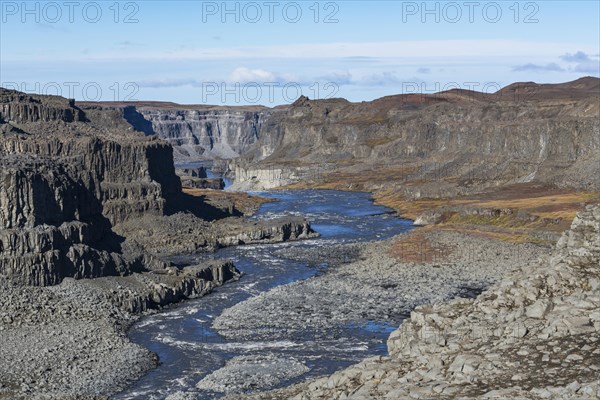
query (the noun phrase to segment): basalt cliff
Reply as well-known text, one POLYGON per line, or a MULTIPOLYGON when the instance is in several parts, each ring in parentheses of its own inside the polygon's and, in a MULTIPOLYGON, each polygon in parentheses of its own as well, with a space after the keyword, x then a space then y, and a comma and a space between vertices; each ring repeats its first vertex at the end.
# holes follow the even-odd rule
POLYGON ((239 189, 275 187, 306 180, 341 185, 343 180, 353 189, 401 188, 411 198, 450 196, 477 192, 489 187, 514 183, 546 184, 588 190, 599 190, 598 157, 600 153, 599 99, 600 85, 598 78, 588 77, 562 84, 514 83, 492 94, 457 89, 433 94, 413 94, 390 96, 368 102, 352 103, 342 99, 312 100, 302 97, 292 104, 273 108, 255 106, 227 107, 150 102, 116 103, 83 103, 82 109, 102 108, 117 111, 136 129, 149 135, 155 134, 173 145, 176 161, 230 159, 228 171, 239 189))
POLYGON ((233 190, 257 190, 282 187, 362 190, 372 192, 377 202, 388 206, 421 225, 438 224, 485 231, 494 235, 510 235, 516 240, 555 243, 582 206, 598 198, 600 190, 600 79, 587 77, 559 84, 514 83, 494 93, 454 90, 433 94, 414 94, 390 96, 368 102, 352 103, 342 99, 312 100, 302 97, 292 104, 273 108, 247 107, 185 106, 168 103, 90 103, 83 106, 115 109, 141 131, 159 136, 173 144, 177 161, 214 160, 221 172, 234 179, 233 190))
POLYGON ((121 103, 117 102, 91 103, 84 103, 80 104, 83 109, 97 109, 112 110, 120 114, 135 129, 148 135, 156 135, 173 146, 175 163, 182 163, 201 160, 232 159, 246 153, 259 138, 262 130, 263 122, 269 118, 272 110, 260 106, 238 107, 224 107, 200 105, 180 105, 172 103, 148 102, 121 103))
POLYGON ((600 79, 590 77, 563 84, 516 83, 491 94, 460 90, 427 95, 415 94, 385 97, 371 102, 353 103, 340 99, 313 101, 304 96, 281 112, 272 113, 270 118, 263 122, 260 138, 250 151, 232 164, 239 186, 267 186, 296 181, 304 177, 326 180, 333 172, 353 176, 355 186, 370 189, 383 185, 418 186, 410 194, 415 198, 472 192, 488 186, 511 183, 545 183, 591 190, 599 189, 600 123, 599 119, 600 79), (362 174, 375 179, 359 182, 356 176, 362 174))
POLYGON ((180 179, 175 175, 170 146, 153 138, 147 138, 135 133, 124 123, 106 130, 92 113, 85 113, 72 102, 62 98, 46 96, 32 96, 3 89, 0 95, 0 152, 2 165, 0 184, 0 273, 23 284, 44 285, 58 284, 65 277, 89 278, 107 275, 127 274, 141 268, 139 259, 126 257, 121 250, 121 239, 112 232, 111 226, 148 214, 163 215, 174 206, 181 191, 180 179))
MULTIPOLYGON (((51 285, 60 283, 65 277, 88 278, 111 275, 125 275, 155 267, 163 267, 164 263, 150 253, 157 248, 149 242, 145 248, 141 243, 148 235, 136 241, 136 221, 149 218, 166 229, 176 230, 188 225, 195 226, 199 238, 193 250, 216 248, 221 243, 232 243, 227 237, 247 235, 255 240, 262 240, 252 229, 262 232, 284 229, 277 225, 245 228, 237 221, 229 230, 227 223, 218 223, 221 240, 212 233, 212 225, 205 222, 243 214, 231 204, 220 206, 183 192, 180 179, 175 171, 172 146, 155 135, 145 135, 129 123, 121 108, 88 107, 83 110, 71 100, 53 96, 34 96, 4 89, 0 93, 0 239, 0 273, 20 284, 51 285)), ((281 221, 282 226, 293 225, 292 230, 300 235, 310 233, 306 221, 281 221)))

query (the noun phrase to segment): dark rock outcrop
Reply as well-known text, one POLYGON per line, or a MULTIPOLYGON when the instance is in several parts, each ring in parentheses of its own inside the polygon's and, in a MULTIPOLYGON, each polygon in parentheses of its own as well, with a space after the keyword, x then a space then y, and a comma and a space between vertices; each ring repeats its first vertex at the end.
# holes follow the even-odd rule
POLYGON ((176 174, 181 177, 205 178, 208 178, 206 168, 201 166, 202 167, 190 168, 176 168, 176 174))
MULTIPOLYGON (((154 136, 146 136, 148 126, 131 126, 143 124, 145 120, 140 110, 132 106, 86 105, 79 109, 72 101, 52 96, 36 96, 0 89, 0 255, 0 274, 15 283, 29 285, 56 285, 66 278, 92 278, 115 275, 130 275, 137 272, 163 272, 171 266, 160 257, 173 251, 182 252, 208 251, 224 246, 245 243, 264 243, 308 237, 313 234, 307 221, 288 220, 254 223, 234 218, 212 224, 207 222, 243 214, 232 206, 228 209, 215 207, 202 195, 195 196, 182 192, 181 178, 175 172, 172 146, 154 136)), ((193 176, 184 178, 189 187, 224 189, 223 179, 208 179, 204 168, 178 171, 193 176)), ((188 114, 205 121, 224 111, 211 109, 204 113, 187 109, 188 114)), ((236 110, 232 118, 249 124, 250 129, 259 120, 236 110)), ((192 292, 195 283, 187 279, 180 293, 192 292)), ((164 293, 167 302, 178 296, 175 292, 164 293)), ((245 139, 228 137, 242 146, 245 139)), ((229 126, 235 131, 243 135, 243 129, 229 126)))
POLYGON ((180 213, 169 216, 159 217, 147 217, 137 220, 132 224, 122 224, 115 227, 116 232, 125 237, 133 237, 145 253, 155 254, 165 257, 186 254, 213 251, 219 248, 248 244, 264 244, 313 238, 319 236, 312 229, 308 221, 300 217, 285 217, 267 220, 251 221, 241 218, 225 218, 210 222, 187 213, 180 213))
POLYGON ((62 121, 66 122, 85 121, 85 114, 78 108, 74 104, 74 100, 66 99, 54 96, 33 96, 13 91, 3 90, 0 94, 0 119, 6 122, 20 124, 34 122, 62 121))
POLYGON ((182 181, 182 186, 190 188, 202 189, 221 190, 225 189, 225 181, 221 178, 199 178, 185 177, 181 177, 182 181))
POLYGON ((222 236, 217 239, 217 243, 219 247, 225 247, 239 245, 261 243, 275 243, 292 240, 304 239, 319 236, 311 228, 307 220, 303 218, 284 218, 275 220, 258 221, 250 226, 240 227, 239 233, 229 236, 222 236))
POLYGON ((222 285, 229 281, 236 280, 242 275, 229 259, 223 261, 211 261, 179 269, 171 267, 160 273, 140 274, 135 274, 119 280, 119 284, 128 289, 114 294, 109 294, 110 302, 128 313, 138 314, 147 310, 156 309, 188 299, 201 297, 211 292, 214 288, 222 285))
POLYGON ((139 268, 139 255, 123 255, 120 243, 124 240, 112 232, 112 225, 150 214, 158 216, 177 206, 181 192, 180 179, 175 175, 171 147, 167 144, 131 131, 102 129, 85 115, 72 101, 53 96, 32 96, 8 90, 0 89, 0 117, 4 133, 0 139, 0 273, 21 284, 44 285, 56 284, 66 277, 84 278, 128 274, 139 268))

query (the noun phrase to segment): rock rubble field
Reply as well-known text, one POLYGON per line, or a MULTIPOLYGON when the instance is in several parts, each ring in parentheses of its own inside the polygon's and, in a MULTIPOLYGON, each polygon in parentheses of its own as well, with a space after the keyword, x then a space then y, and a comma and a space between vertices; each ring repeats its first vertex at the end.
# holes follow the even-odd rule
POLYGON ((600 397, 600 205, 595 205, 578 214, 571 227, 561 238, 553 252, 542 252, 538 260, 524 260, 505 273, 505 277, 474 299, 456 299, 446 303, 435 302, 418 306, 388 339, 389 356, 372 358, 329 376, 276 391, 246 396, 232 396, 227 399, 510 399, 596 399, 600 397))

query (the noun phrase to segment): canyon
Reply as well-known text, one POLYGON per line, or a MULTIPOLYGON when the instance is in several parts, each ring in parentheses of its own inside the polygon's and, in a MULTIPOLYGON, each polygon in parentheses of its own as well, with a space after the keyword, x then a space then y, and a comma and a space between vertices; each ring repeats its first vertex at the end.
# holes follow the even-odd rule
MULTIPOLYGON (((2 156, 2 175, 0 190, 1 249, 0 268, 3 274, 25 284, 46 286, 60 283, 64 277, 91 278, 109 275, 125 275, 145 268, 142 259, 148 259, 148 252, 135 251, 136 243, 118 235, 115 231, 126 230, 128 225, 137 226, 133 221, 150 217, 154 220, 181 220, 181 224, 234 216, 243 214, 229 205, 227 210, 222 210, 182 191, 181 181, 175 170, 172 147, 154 136, 145 136, 130 125, 119 111, 95 108, 81 109, 72 101, 51 96, 32 96, 3 89, 0 99, 3 136, 0 149, 2 156)), ((306 234, 310 228, 305 222, 291 222, 295 233, 306 234)), ((259 226, 257 234, 248 233, 254 240, 261 240, 263 233, 280 228, 259 226)), ((235 222, 233 232, 239 233, 239 223, 235 222)), ((227 227, 220 226, 226 237, 227 227)), ((157 268, 162 268, 161 262, 156 261, 157 268)), ((211 229, 204 224, 204 233, 211 229)))
MULTIPOLYGON (((291 307, 291 293, 302 297, 307 288, 329 300, 329 287, 345 286, 358 311, 377 293, 382 300, 414 269, 464 270, 469 282, 469 259, 454 263, 428 259, 435 241, 442 249, 475 243, 478 254, 487 254, 478 281, 490 286, 476 299, 459 299, 446 304, 406 303, 410 317, 389 337, 387 357, 379 357, 324 378, 272 392, 248 395, 252 398, 447 398, 493 396, 536 398, 590 398, 600 395, 593 378, 598 372, 598 256, 600 184, 600 79, 588 77, 561 84, 516 83, 490 94, 459 90, 423 95, 396 95, 358 104, 341 99, 311 100, 303 96, 292 104, 271 108, 256 106, 229 107, 151 102, 85 102, 0 89, 0 316, 3 343, 0 356, 0 399, 26 399, 42 393, 48 399, 91 399, 114 394, 159 362, 151 352, 127 340, 126 331, 141 315, 203 295, 244 275, 230 260, 212 260, 184 266, 172 262, 174 256, 215 252, 219 248, 248 244, 270 244, 318 237, 302 215, 255 220, 250 217, 269 199, 238 192, 274 189, 329 189, 371 192, 376 203, 387 206, 422 227, 420 232, 360 248, 362 262, 343 266, 299 285, 282 286, 225 311, 215 324, 223 331, 241 321, 259 326, 265 315, 253 315, 263 304, 276 311, 291 307), (576 371, 559 381, 551 373, 535 382, 532 374, 547 361, 576 371), (521 245, 531 256, 498 260, 483 249, 504 249, 521 245), (475 324, 494 334, 492 342, 469 331, 475 324), (208 178, 204 168, 185 165, 203 161, 222 177, 208 178), (522 361, 529 366, 519 374, 508 375, 508 370, 522 361), (355 282, 380 282, 368 291, 355 282), (425 254, 406 253, 415 243, 425 254), (499 315, 508 326, 503 332, 495 319, 499 315), (233 186, 224 192, 224 178, 233 179, 233 186), (531 259, 552 248, 552 256, 531 259), (507 328, 527 327, 518 334, 507 328), (559 340, 567 346, 554 352, 559 340)), ((291 318, 273 310, 273 318, 295 326, 320 312, 291 318)), ((194 398, 192 392, 180 394, 180 398, 194 398)), ((314 323, 332 324, 326 317, 314 323)))
POLYGON ((204 160, 230 160, 224 171, 234 178, 238 189, 258 189, 302 182, 316 182, 343 185, 335 181, 337 175, 354 189, 377 190, 389 188, 401 192, 409 198, 456 196, 480 191, 488 187, 522 183, 543 184, 594 191, 599 189, 597 158, 600 150, 598 111, 598 78, 588 77, 562 84, 536 84, 532 82, 511 84, 495 93, 482 93, 457 89, 434 94, 414 94, 390 96, 368 102, 352 103, 342 99, 311 100, 303 96, 292 104, 271 108, 256 106, 225 107, 148 102, 128 103, 82 103, 82 107, 97 107, 117 110, 138 130, 156 136, 173 144, 176 162, 204 160))
POLYGON ((171 142, 184 162, 191 137, 195 143, 203 143, 200 158, 212 162, 224 176, 234 179, 233 190, 261 190, 282 187, 371 191, 376 201, 424 224, 446 225, 466 229, 484 230, 493 235, 511 235, 520 240, 555 243, 583 204, 595 198, 600 190, 600 159, 599 78, 585 77, 572 82, 558 84, 514 83, 492 94, 457 89, 433 94, 414 94, 390 96, 368 102, 352 103, 342 99, 311 100, 303 96, 292 104, 270 108, 252 106, 242 107, 181 106, 157 103, 119 103, 109 105, 121 109, 133 107, 148 118, 139 124, 153 127, 150 131, 171 142), (210 150, 224 146, 235 149, 235 154, 210 150), (550 197, 556 197, 555 204, 546 204, 550 197), (229 138, 244 146, 238 148, 229 138))
POLYGON ((150 102, 121 103, 117 102, 103 102, 97 103, 83 102, 79 105, 85 109, 98 109, 111 110, 120 114, 134 129, 147 135, 156 135, 165 141, 171 144, 174 150, 174 158, 176 163, 183 163, 191 161, 222 159, 232 159, 246 153, 257 141, 263 128, 264 121, 268 120, 273 110, 265 107, 256 106, 224 107, 200 105, 181 105, 172 103, 150 102))

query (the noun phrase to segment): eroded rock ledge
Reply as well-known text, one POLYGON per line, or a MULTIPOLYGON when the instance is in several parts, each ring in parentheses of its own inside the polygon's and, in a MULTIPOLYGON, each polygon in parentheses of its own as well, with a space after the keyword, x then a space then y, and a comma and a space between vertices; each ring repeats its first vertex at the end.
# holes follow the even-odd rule
POLYGON ((226 282, 240 278, 240 272, 229 261, 212 261, 180 269, 171 267, 159 272, 137 273, 124 277, 107 277, 79 280, 67 278, 59 285, 48 287, 16 286, 0 277, 0 329, 2 340, 0 353, 0 395, 0 399, 105 399, 104 395, 94 397, 93 393, 114 393, 158 363, 155 355, 127 340, 126 329, 138 318, 139 313, 183 300, 203 296, 226 282))
POLYGON ((177 205, 181 190, 179 178, 175 175, 170 145, 134 132, 125 122, 106 128, 97 115, 86 115, 73 101, 54 96, 32 96, 0 88, 0 270, 0 274, 18 284, 39 285, 55 285, 67 277, 88 278, 111 275, 125 275, 141 270, 140 254, 126 254, 122 247, 123 239, 113 233, 112 225, 147 215, 163 215, 177 205))

